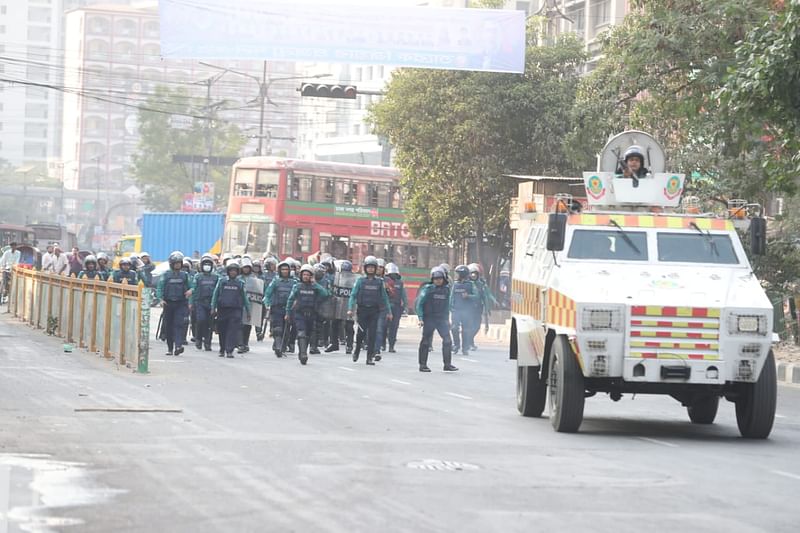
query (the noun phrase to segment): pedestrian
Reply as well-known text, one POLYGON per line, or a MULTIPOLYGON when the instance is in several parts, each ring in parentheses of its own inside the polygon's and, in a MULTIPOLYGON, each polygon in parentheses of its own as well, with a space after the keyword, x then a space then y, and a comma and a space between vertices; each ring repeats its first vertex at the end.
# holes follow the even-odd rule
MULTIPOLYGON (((284 317, 284 321, 293 321, 297 333, 298 351, 298 356, 302 365, 306 365, 308 358, 308 352, 309 344, 316 342, 314 329, 317 318, 317 307, 330 296, 329 292, 314 280, 314 268, 307 263, 300 268, 300 281, 294 285, 287 301, 286 313, 284 317)), ((320 353, 316 349, 313 353, 320 353)))
POLYGON ((106 281, 107 279, 107 274, 98 270, 97 260, 95 256, 90 254, 84 260, 84 269, 76 276, 80 279, 84 279, 106 281))
POLYGON ((212 320, 212 298, 220 278, 214 269, 214 262, 212 257, 206 253, 200 260, 200 271, 194 276, 194 290, 191 297, 191 302, 196 318, 195 345, 198 350, 203 348, 207 351, 211 351, 211 344, 213 335, 212 320))
POLYGON ((83 270, 84 265, 79 253, 79 247, 72 247, 71 253, 68 257, 69 269, 68 267, 69 276, 77 277, 79 273, 83 270))
POLYGON ((52 243, 47 245, 46 250, 42 257, 41 270, 45 272, 52 272, 52 261, 54 249, 54 245, 52 243))
POLYGON ((357 304, 357 310, 356 314, 358 325, 355 350, 353 354, 353 362, 358 361, 361 347, 366 345, 367 353, 366 365, 374 365, 374 361, 380 361, 380 354, 376 358, 375 349, 376 332, 379 318, 384 315, 389 320, 393 319, 389 311, 389 302, 384 283, 383 278, 377 277, 378 261, 375 256, 368 256, 364 259, 363 268, 364 276, 357 279, 348 302, 348 316, 352 317, 357 304))
POLYGON ((261 320, 262 302, 264 291, 264 284, 262 279, 256 275, 253 269, 253 263, 249 255, 242 258, 240 265, 240 278, 244 283, 245 290, 250 306, 251 312, 247 315, 243 321, 241 336, 241 341, 238 348, 238 353, 242 354, 250 351, 249 340, 253 325, 261 325, 261 320))
POLYGON ((433 333, 437 331, 442 339, 442 347, 444 371, 458 371, 456 367, 452 365, 452 343, 450 331, 449 310, 449 300, 450 288, 446 281, 445 270, 441 267, 434 267, 431 271, 431 282, 424 285, 420 291, 420 295, 417 300, 416 311, 422 331, 422 336, 418 352, 419 372, 430 372, 427 362, 429 352, 432 345, 433 333))
POLYGON ((473 283, 469 278, 469 268, 465 265, 458 265, 455 270, 455 279, 450 292, 449 308, 452 314, 452 332, 453 342, 452 353, 457 354, 459 349, 463 349, 463 355, 467 356, 472 345, 472 338, 474 334, 475 310, 480 304, 478 292, 473 283))
POLYGON ((110 277, 106 278, 109 282, 120 283, 125 282, 130 285, 138 285, 138 277, 136 272, 132 270, 131 260, 126 257, 120 259, 119 264, 119 269, 113 271, 110 277))
POLYGON ((0 294, 0 299, 4 299, 9 293, 11 286, 11 278, 13 267, 19 264, 21 257, 21 253, 17 248, 17 242, 11 242, 8 249, 3 252, 2 257, 0 257, 0 271, 2 271, 2 291, 0 294))
POLYGON ((56 274, 65 276, 69 274, 69 262, 66 255, 62 253, 60 246, 54 244, 51 266, 51 271, 56 274))
POLYGON ((184 351, 186 328, 189 319, 190 307, 189 299, 192 295, 193 281, 187 272, 183 270, 184 255, 178 251, 174 251, 169 255, 168 262, 171 269, 160 277, 157 289, 157 298, 162 299, 163 317, 163 329, 166 335, 168 350, 166 355, 181 355, 184 351))
POLYGON ((219 357, 234 358, 233 351, 238 342, 244 317, 250 313, 250 303, 245 292, 244 282, 239 278, 240 268, 238 261, 232 259, 226 262, 226 276, 219 280, 213 294, 211 303, 212 315, 217 323, 220 344, 219 357))
POLYGON ((396 352, 395 347, 400 320, 404 311, 408 306, 408 297, 400 271, 398 266, 393 262, 386 265, 386 284, 391 310, 392 320, 387 323, 388 352, 392 353, 396 352))
POLYGON ((263 304, 270 308, 270 323, 273 339, 273 350, 277 357, 283 357, 290 334, 290 322, 285 320, 288 300, 296 280, 290 276, 290 264, 286 260, 279 263, 277 267, 278 274, 264 291, 263 304))
POLYGON ((354 323, 351 315, 348 315, 348 305, 357 277, 352 271, 352 263, 346 259, 339 263, 338 271, 334 276, 332 296, 334 311, 334 319, 332 320, 329 344, 325 351, 327 353, 338 351, 340 347, 340 341, 344 340, 346 348, 346 354, 350 355, 353 351, 354 335, 354 323))

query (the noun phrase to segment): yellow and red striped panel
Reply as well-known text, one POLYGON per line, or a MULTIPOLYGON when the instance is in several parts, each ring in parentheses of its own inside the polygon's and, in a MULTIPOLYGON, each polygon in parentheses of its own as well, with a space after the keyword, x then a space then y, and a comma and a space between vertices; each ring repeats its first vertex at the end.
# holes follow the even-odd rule
POLYGON ((542 291, 541 287, 536 284, 516 279, 512 279, 512 312, 518 314, 529 316, 537 320, 541 320, 541 303, 542 291))
POLYGON ((717 323, 711 322, 678 321, 671 320, 631 320, 631 326, 652 327, 669 327, 680 328, 703 329, 716 329, 719 327, 717 323))
POLYGON ((631 337, 656 338, 692 339, 715 340, 719 338, 718 332, 705 332, 679 331, 631 331, 631 337))
MULTIPOLYGON (((720 318, 720 309, 709 308, 689 307, 659 306, 633 306, 631 309, 631 316, 660 317, 697 318, 720 318)), ((689 328, 695 326, 685 326, 689 328)))
POLYGON ((585 213, 569 216, 569 224, 588 226, 609 226, 612 220, 624 227, 671 229, 692 229, 689 223, 693 223, 703 230, 712 230, 733 231, 733 222, 727 219, 715 218, 690 217, 644 214, 597 214, 585 213))
POLYGON ((547 323, 573 329, 576 329, 576 311, 577 307, 575 301, 557 291, 550 289, 547 294, 548 295, 547 306, 547 315, 546 319, 547 323))
POLYGON ((662 359, 685 360, 698 360, 717 361, 721 359, 719 355, 715 354, 669 353, 648 352, 640 351, 632 351, 630 357, 646 359, 662 359))
POLYGON ((682 342, 647 341, 631 341, 630 346, 633 348, 645 348, 678 349, 712 350, 718 350, 719 346, 718 343, 682 342))

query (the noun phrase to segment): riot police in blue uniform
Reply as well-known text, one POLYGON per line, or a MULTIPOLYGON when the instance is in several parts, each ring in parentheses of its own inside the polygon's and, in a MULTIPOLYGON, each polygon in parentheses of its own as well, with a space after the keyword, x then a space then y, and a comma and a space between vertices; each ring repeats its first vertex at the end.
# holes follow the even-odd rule
POLYGON ((107 277, 106 273, 102 272, 97 269, 97 258, 93 255, 88 255, 84 260, 84 269, 78 275, 78 279, 85 279, 105 281, 107 277))
POLYGON ((212 315, 216 320, 218 329, 220 346, 219 357, 234 358, 233 351, 238 343, 243 322, 243 316, 250 315, 250 304, 245 291, 244 282, 239 278, 240 268, 238 261, 230 259, 226 266, 226 276, 218 281, 213 294, 211 303, 212 315))
POLYGON ((263 304, 270 308, 270 324, 272 329, 273 341, 273 350, 277 357, 282 357, 286 348, 286 342, 288 342, 290 334, 289 330, 290 326, 290 322, 283 319, 287 313, 287 305, 288 299, 296 280, 290 276, 290 266, 288 261, 283 261, 278 264, 278 274, 265 290, 263 304))
POLYGON ((186 330, 189 318, 190 308, 189 298, 192 293, 193 281, 189 274, 183 270, 184 257, 182 253, 176 251, 171 253, 168 259, 170 270, 160 277, 157 289, 157 297, 162 300, 163 316, 163 329, 165 333, 168 347, 167 355, 180 355, 184 350, 186 330))
POLYGON ((141 278, 146 288, 153 288, 153 272, 155 268, 155 265, 152 261, 148 252, 142 252, 139 257, 142 264, 140 268, 137 269, 141 278))
POLYGON ((472 345, 474 334, 474 310, 479 303, 479 295, 473 283, 469 278, 469 271, 467 265, 458 265, 455 270, 456 278, 451 287, 450 302, 449 306, 452 313, 452 319, 453 353, 458 353, 459 349, 463 349, 463 355, 467 356, 472 345))
MULTIPOLYGON (((287 302, 287 310, 284 317, 285 321, 293 320, 297 336, 299 360, 304 366, 307 362, 309 342, 315 342, 314 330, 316 319, 316 310, 322 300, 330 296, 329 292, 314 280, 314 268, 307 264, 300 268, 300 281, 294 285, 287 302)), ((320 353, 317 349, 314 353, 320 353)))
POLYGON ((213 333, 211 313, 212 309, 211 304, 213 294, 220 277, 215 271, 213 257, 207 254, 201 258, 200 271, 194 277, 194 289, 191 300, 196 317, 196 332, 195 345, 198 350, 203 348, 207 351, 211 351, 211 344, 213 333))
MULTIPOLYGON (((330 323, 333 317, 333 300, 330 296, 320 301, 315 313, 315 322, 313 330, 313 334, 310 339, 309 354, 320 354, 319 348, 328 346, 330 323)), ((314 281, 324 288, 330 294, 332 291, 332 279, 329 279, 327 275, 328 270, 325 264, 319 263, 313 266, 314 277, 314 281)))
POLYGON ((117 283, 121 283, 125 280, 129 285, 134 285, 138 284, 139 279, 136 271, 132 270, 132 261, 128 258, 121 258, 119 262, 119 269, 114 271, 110 279, 110 281, 117 283))
POLYGON ((389 321, 393 318, 388 310, 390 306, 383 279, 377 277, 378 261, 375 256, 368 256, 364 259, 363 268, 364 276, 357 279, 348 303, 348 316, 352 318, 353 310, 357 306, 358 332, 356 338, 356 346, 353 356, 354 363, 358 360, 361 347, 366 344, 367 352, 367 365, 374 365, 374 361, 379 361, 381 356, 375 354, 376 342, 376 333, 378 322, 381 316, 385 316, 389 321), (384 311, 388 315, 383 315, 384 311))
POLYGON ((458 371, 456 367, 452 365, 452 344, 450 330, 449 311, 450 287, 445 283, 446 277, 444 269, 440 267, 434 267, 431 271, 431 282, 423 286, 417 299, 416 312, 422 328, 422 337, 418 352, 419 372, 431 372, 427 364, 428 354, 433 341, 433 332, 438 332, 443 342, 442 346, 444 371, 458 371))
POLYGON ((386 283, 387 291, 391 308, 392 320, 387 322, 387 329, 388 351, 395 354, 395 346, 401 317, 408 304, 408 296, 398 266, 394 263, 390 263, 386 265, 386 283))

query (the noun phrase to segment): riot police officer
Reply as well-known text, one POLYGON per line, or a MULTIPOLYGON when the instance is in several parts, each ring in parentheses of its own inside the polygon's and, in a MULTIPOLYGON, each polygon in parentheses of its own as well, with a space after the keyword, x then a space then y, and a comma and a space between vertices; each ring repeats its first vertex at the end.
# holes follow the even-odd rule
POLYGON ((388 351, 395 354, 395 347, 400 320, 403 312, 408 306, 408 296, 398 266, 393 262, 386 265, 386 274, 385 281, 390 304, 391 308, 392 320, 387 323, 387 329, 388 351))
POLYGON ((97 269, 97 258, 93 255, 88 255, 84 260, 84 269, 78 275, 78 279, 85 279, 105 281, 107 277, 106 273, 102 272, 97 269))
POLYGON ((467 265, 458 265, 455 270, 456 279, 451 288, 449 308, 452 313, 452 319, 453 353, 458 353, 459 349, 463 349, 463 355, 467 356, 472 344, 472 338, 474 327, 474 310, 479 303, 479 296, 473 283, 469 278, 469 271, 467 265))
POLYGON ((238 261, 232 259, 227 262, 226 269, 226 276, 218 281, 213 294, 211 303, 212 315, 216 320, 218 329, 220 346, 219 357, 233 358, 233 351, 238 343, 243 320, 250 312, 250 304, 245 291, 244 282, 239 278, 240 268, 238 261))
POLYGON ((417 301, 416 311, 422 331, 422 337, 418 352, 419 372, 431 372, 427 364, 428 354, 432 343, 434 331, 438 332, 443 342, 442 346, 444 371, 458 371, 456 367, 452 365, 452 344, 450 332, 449 313, 449 298, 450 288, 445 282, 446 278, 444 270, 440 267, 434 267, 431 271, 431 282, 426 284, 421 288, 419 297, 417 301))
POLYGON ((152 288, 153 286, 153 276, 152 274, 155 268, 155 265, 152 261, 150 255, 146 252, 142 252, 140 255, 140 260, 142 264, 141 268, 139 268, 140 277, 144 283, 145 287, 152 288))
POLYGON ((374 365, 374 360, 380 361, 380 356, 375 357, 377 323, 385 310, 388 321, 393 318, 388 310, 390 306, 383 279, 377 277, 378 261, 375 256, 368 256, 364 259, 363 268, 364 276, 357 279, 348 303, 348 316, 352 318, 354 309, 357 304, 357 311, 358 331, 356 339, 356 346, 353 356, 354 363, 358 360, 361 347, 366 343, 367 353, 366 365, 374 365))
POLYGON ((340 349, 340 340, 344 339, 346 347, 346 354, 351 354, 353 350, 354 332, 354 324, 352 318, 348 316, 347 310, 350 296, 356 281, 356 276, 352 271, 352 262, 343 259, 339 265, 339 272, 335 273, 333 284, 333 296, 334 318, 331 324, 330 343, 325 350, 326 354, 340 349))
MULTIPOLYGON (((264 288, 268 287, 276 275, 277 260, 265 252, 263 260, 262 279, 264 283, 264 288)), ((269 316, 269 308, 261 303, 258 304, 262 306, 262 312, 260 325, 257 329, 257 339, 259 342, 263 340, 268 330, 269 316)))
MULTIPOLYGON (((374 352, 376 356, 376 360, 380 360, 380 355, 382 350, 385 350, 386 337, 387 315, 390 308, 388 305, 381 313, 378 318, 376 330, 374 352)), ((376 273, 376 277, 382 279, 385 287, 385 271, 386 261, 382 258, 377 258, 378 263, 376 273)))
MULTIPOLYGON (((314 330, 316 319, 316 310, 322 300, 329 297, 329 292, 314 280, 314 268, 307 264, 300 268, 300 281, 294 285, 287 301, 287 310, 284 316, 285 321, 293 320, 295 329, 297 333, 298 354, 301 364, 306 365, 308 358, 308 348, 310 342, 315 342, 314 330)), ((315 353, 320 353, 317 349, 315 353)))
MULTIPOLYGON (((316 316, 313 336, 310 341, 310 354, 319 354, 319 347, 325 347, 329 346, 330 325, 334 316, 334 300, 329 296, 321 301, 316 311, 316 316)), ((330 294, 332 291, 332 280, 328 276, 327 264, 319 263, 314 266, 314 280, 330 294)))
POLYGON ((112 274, 108 266, 108 262, 109 260, 108 255, 103 252, 100 252, 96 255, 97 259, 97 269, 105 276, 104 279, 108 279, 112 274))
POLYGON ((475 303, 473 309, 473 330, 472 337, 473 341, 472 350, 478 350, 474 343, 474 337, 480 330, 482 317, 485 323, 485 327, 484 332, 488 331, 489 325, 489 318, 492 308, 497 305, 497 301, 482 276, 482 269, 478 263, 471 263, 468 267, 470 275, 470 280, 475 284, 479 297, 475 303))
POLYGON ((245 289, 248 299, 251 303, 250 307, 251 311, 243 322, 241 337, 241 341, 238 351, 240 354, 249 352, 249 340, 253 324, 259 326, 261 323, 262 300, 264 292, 264 287, 263 280, 254 273, 253 268, 253 262, 249 256, 244 256, 241 261, 240 265, 240 278, 244 283, 245 289))
POLYGON ((212 309, 211 302, 215 289, 220 278, 215 271, 213 257, 207 254, 201 258, 200 271, 195 275, 194 282, 195 289, 192 295, 191 301, 196 317, 195 345, 198 350, 204 347, 205 351, 211 351, 211 344, 213 333, 211 313, 212 309))
POLYGON ((132 263, 130 259, 126 257, 120 259, 119 264, 119 269, 114 271, 111 277, 109 280, 119 284, 124 280, 130 285, 137 285, 139 280, 137 273, 132 268, 132 263))
POLYGON ((176 251, 171 253, 168 259, 171 270, 160 277, 157 289, 157 297, 162 300, 163 316, 163 327, 168 347, 167 355, 180 355, 184 350, 186 329, 190 310, 189 299, 192 293, 193 281, 187 272, 183 271, 184 257, 181 252, 176 251))
POLYGON ((288 261, 283 261, 278 264, 278 274, 265 290, 263 301, 264 305, 270 308, 270 325, 272 330, 273 340, 273 350, 277 357, 283 357, 290 334, 289 330, 291 322, 284 320, 287 313, 287 304, 289 296, 296 281, 290 275, 290 267, 288 261))

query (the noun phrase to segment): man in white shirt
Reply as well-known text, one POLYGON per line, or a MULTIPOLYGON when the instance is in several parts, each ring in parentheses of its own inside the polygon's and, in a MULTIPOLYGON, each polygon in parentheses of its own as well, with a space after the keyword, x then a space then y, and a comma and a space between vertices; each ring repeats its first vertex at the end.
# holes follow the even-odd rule
POLYGON ((48 244, 46 248, 46 253, 42 257, 42 266, 41 270, 45 272, 52 272, 52 265, 53 251, 54 247, 52 244, 48 244))
POLYGON ((52 259, 52 264, 51 271, 56 274, 61 275, 69 275, 69 264, 67 256, 61 252, 60 246, 56 245, 55 244, 52 259))
POLYGON ((5 251, 0 258, 0 270, 5 271, 10 271, 13 266, 18 264, 20 260, 21 254, 19 250, 17 250, 17 242, 11 242, 9 246, 11 247, 5 251))

